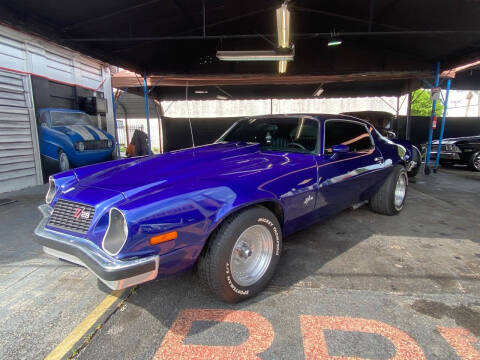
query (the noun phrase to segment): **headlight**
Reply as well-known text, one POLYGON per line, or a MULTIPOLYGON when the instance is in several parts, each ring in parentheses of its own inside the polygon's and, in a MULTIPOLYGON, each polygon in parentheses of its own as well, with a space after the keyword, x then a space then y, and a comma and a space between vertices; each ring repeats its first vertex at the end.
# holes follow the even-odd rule
POLYGON ((80 151, 84 151, 85 150, 85 146, 84 142, 78 142, 74 145, 76 145, 75 148, 76 146, 76 150, 80 151))
POLYGON ((49 180, 49 188, 45 198, 47 204, 50 204, 54 198, 56 193, 56 185, 54 179, 50 175, 49 180))
POLYGON ((111 148, 113 144, 112 140, 109 139, 107 143, 109 148, 111 148))
POLYGON ((103 249, 110 255, 117 255, 120 251, 124 245, 127 239, 128 235, 128 225, 124 215, 120 210, 116 208, 112 208, 109 213, 109 224, 106 232, 103 239, 102 244, 103 249))

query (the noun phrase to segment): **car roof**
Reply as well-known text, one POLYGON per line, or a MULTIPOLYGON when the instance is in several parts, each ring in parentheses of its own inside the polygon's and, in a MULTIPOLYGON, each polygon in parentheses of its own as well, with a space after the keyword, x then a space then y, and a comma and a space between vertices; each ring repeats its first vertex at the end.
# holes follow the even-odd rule
POLYGON ((276 117, 274 118, 291 117, 310 117, 315 118, 318 120, 341 119, 342 120, 353 120, 369 125, 373 125, 371 123, 363 119, 353 116, 342 114, 335 114, 313 113, 293 113, 289 114, 271 114, 255 116, 247 116, 242 119, 261 118, 269 118, 276 117))

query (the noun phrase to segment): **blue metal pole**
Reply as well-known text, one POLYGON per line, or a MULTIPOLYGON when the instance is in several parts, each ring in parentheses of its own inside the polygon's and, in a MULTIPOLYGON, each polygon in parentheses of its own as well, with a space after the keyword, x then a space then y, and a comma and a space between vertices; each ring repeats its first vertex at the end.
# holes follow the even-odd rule
MULTIPOLYGON (((433 131, 433 117, 435 116, 436 108, 436 100, 433 100, 432 106, 432 110, 430 119, 429 130, 428 143, 425 161, 425 174, 429 174, 430 170, 429 168, 430 160, 431 147, 432 143, 433 131)), ((436 66, 435 87, 438 87, 439 83, 440 67, 440 62, 436 62, 436 66)))
POLYGON ((438 144, 438 148, 436 158, 435 165, 434 169, 436 170, 438 167, 440 158, 442 142, 443 138, 447 111, 448 105, 449 93, 451 85, 451 79, 448 79, 447 84, 446 91, 446 95, 444 103, 444 107, 443 111, 442 120, 439 138, 438 144))
POLYGON ((113 116, 114 120, 115 136, 116 145, 117 155, 118 160, 120 157, 120 150, 118 138, 118 134, 117 117, 117 109, 114 92, 112 87, 112 98, 113 116))
POLYGON ((147 77, 146 73, 144 73, 143 80, 144 95, 145 105, 145 114, 147 122, 147 127, 148 141, 147 140, 149 156, 150 155, 152 154, 151 147, 150 125, 149 111, 148 96, 147 77))

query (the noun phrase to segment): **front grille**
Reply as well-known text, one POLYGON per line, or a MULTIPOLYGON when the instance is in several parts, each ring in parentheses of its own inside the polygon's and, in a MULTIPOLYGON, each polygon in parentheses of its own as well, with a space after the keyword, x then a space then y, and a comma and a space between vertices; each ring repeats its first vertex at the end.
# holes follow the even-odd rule
POLYGON ((59 199, 56 203, 52 214, 48 223, 49 226, 83 234, 88 232, 91 222, 95 212, 95 208, 89 205, 79 203, 61 199, 59 199))
POLYGON ((108 140, 87 140, 89 141, 84 141, 84 149, 87 150, 91 150, 104 149, 109 148, 108 144, 108 140))

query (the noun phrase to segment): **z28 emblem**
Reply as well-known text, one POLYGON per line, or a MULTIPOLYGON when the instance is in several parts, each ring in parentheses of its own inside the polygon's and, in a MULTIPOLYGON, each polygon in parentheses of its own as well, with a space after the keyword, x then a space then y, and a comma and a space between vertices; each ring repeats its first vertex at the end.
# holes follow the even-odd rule
POLYGON ((76 208, 73 216, 75 219, 79 219, 79 218, 83 219, 88 220, 90 216, 90 212, 85 210, 84 208, 76 208))

